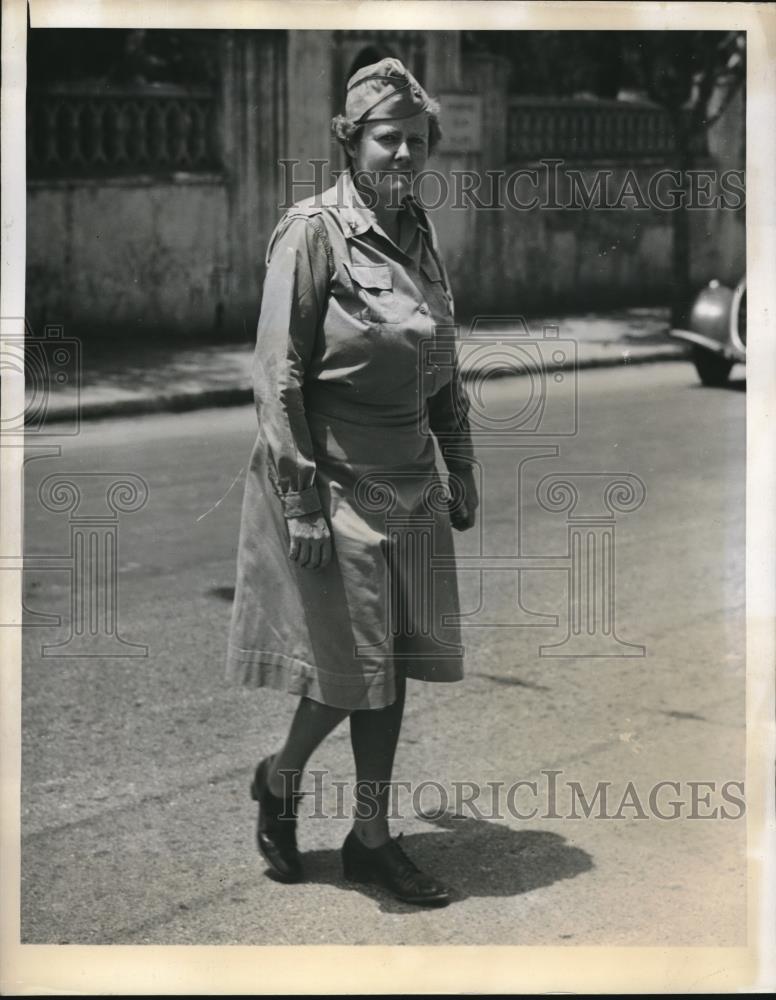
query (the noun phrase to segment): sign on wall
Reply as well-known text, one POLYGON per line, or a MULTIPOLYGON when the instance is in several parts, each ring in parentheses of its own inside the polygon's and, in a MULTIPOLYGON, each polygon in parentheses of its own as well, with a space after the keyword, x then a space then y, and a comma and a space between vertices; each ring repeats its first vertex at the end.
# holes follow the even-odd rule
POLYGON ((438 95, 441 106, 440 121, 443 133, 441 151, 448 153, 473 153, 480 152, 482 148, 482 96, 477 95, 449 92, 438 95))

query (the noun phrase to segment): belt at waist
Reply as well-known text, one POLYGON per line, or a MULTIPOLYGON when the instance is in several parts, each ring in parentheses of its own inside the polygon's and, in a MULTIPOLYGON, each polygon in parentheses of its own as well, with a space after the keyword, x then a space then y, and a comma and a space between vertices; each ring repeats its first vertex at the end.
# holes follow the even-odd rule
POLYGON ((424 401, 421 409, 417 404, 417 400, 408 406, 406 400, 395 403, 382 403, 372 402, 362 398, 355 398, 352 393, 342 393, 328 386, 323 386, 319 383, 307 383, 304 388, 304 401, 306 414, 312 417, 316 415, 338 421, 369 427, 391 427, 408 429, 415 428, 419 430, 424 421, 426 406, 424 401))

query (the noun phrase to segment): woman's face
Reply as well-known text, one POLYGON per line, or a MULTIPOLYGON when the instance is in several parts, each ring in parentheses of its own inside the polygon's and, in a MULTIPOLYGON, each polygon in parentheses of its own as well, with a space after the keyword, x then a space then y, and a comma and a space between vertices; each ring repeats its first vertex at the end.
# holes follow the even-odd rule
POLYGON ((415 176, 424 168, 428 155, 429 118, 424 112, 410 118, 369 122, 364 125, 357 142, 347 145, 352 159, 352 170, 358 173, 360 182, 374 191, 377 202, 383 206, 398 208, 405 197, 410 193, 415 176))

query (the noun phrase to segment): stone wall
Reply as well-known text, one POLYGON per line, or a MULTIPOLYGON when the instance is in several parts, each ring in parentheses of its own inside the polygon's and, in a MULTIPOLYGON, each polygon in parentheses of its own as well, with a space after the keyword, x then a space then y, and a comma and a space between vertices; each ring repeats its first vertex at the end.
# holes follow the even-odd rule
MULTIPOLYGON (((580 309, 670 302, 673 275, 671 270, 672 212, 653 205, 649 184, 673 165, 651 110, 618 105, 616 113, 638 126, 630 135, 616 123, 609 146, 623 148, 616 157, 579 156, 546 146, 547 154, 518 157, 510 148, 509 99, 506 92, 506 65, 495 55, 477 55, 461 68, 462 91, 482 95, 482 150, 463 154, 447 154, 443 144, 433 166, 447 177, 449 192, 455 191, 454 172, 469 171, 481 178, 498 171, 508 178, 516 172, 536 170, 537 184, 525 177, 511 189, 512 198, 494 196, 492 185, 484 182, 475 200, 450 197, 433 214, 455 288, 459 317, 506 312, 539 315, 580 309), (596 180, 605 184, 603 200, 582 208, 570 191, 572 173, 587 192, 595 191, 596 180), (555 168, 541 162, 548 155, 558 160, 555 168)), ((733 207, 698 208, 691 211, 691 281, 698 287, 714 277, 733 285, 745 270, 745 208, 741 195, 720 190, 720 172, 744 169, 744 100, 739 93, 700 147, 694 167, 715 174, 706 196, 733 207)), ((552 122, 576 113, 573 108, 535 100, 536 110, 549 121, 549 139, 562 137, 563 129, 552 122)), ((671 204, 671 179, 666 177, 655 189, 664 207, 671 204)), ((588 146, 598 137, 586 131, 588 146)), ((577 125, 565 130, 574 134, 577 125)))
POLYGON ((78 335, 95 332, 105 336, 169 333, 181 336, 219 334, 225 321, 225 304, 229 297, 228 210, 226 191, 219 178, 185 183, 134 180, 49 182, 29 185, 27 207, 27 315, 34 331, 46 324, 64 324, 68 332, 78 335))
MULTIPOLYGON (((57 176, 56 163, 28 184, 28 315, 33 327, 63 322, 74 335, 94 330, 108 337, 129 331, 180 337, 253 338, 258 313, 266 242, 286 200, 279 160, 295 157, 310 176, 309 160, 318 159, 339 170, 345 162, 329 131, 330 116, 342 108, 342 83, 358 59, 397 54, 420 75, 431 94, 478 94, 482 100, 482 143, 479 151, 462 153, 442 148, 430 165, 450 179, 455 171, 510 171, 536 167, 536 159, 516 157, 505 67, 495 55, 473 55, 463 65, 456 32, 422 32, 234 31, 220 36, 220 81, 216 93, 188 96, 168 87, 164 115, 154 111, 155 96, 147 97, 148 138, 163 161, 177 147, 183 163, 145 171, 117 163, 114 175, 103 164, 94 176, 57 176), (186 124, 209 107, 218 126, 213 131, 218 163, 202 145, 203 118, 181 147, 186 124)), ((623 206, 617 209, 455 207, 449 200, 432 213, 454 285, 459 315, 507 312, 538 314, 609 305, 668 302, 670 295, 671 214, 664 211, 623 206)), ((744 211, 704 210, 693 212, 693 279, 697 285, 714 276, 733 283, 745 267, 744 211)), ((702 166, 731 170, 743 166, 744 105, 739 95, 712 132, 702 166)), ((630 169, 642 189, 666 161, 625 154, 610 160, 564 157, 563 170, 578 170, 589 187, 599 170, 610 170, 612 190, 619 191, 630 169)), ((137 143, 135 111, 105 97, 119 133, 137 143)), ((48 155, 46 134, 35 137, 37 156, 48 155)), ((548 178, 544 173, 536 195, 546 198, 548 178)), ((108 142, 99 156, 116 153, 108 142)), ((134 147, 140 160, 148 152, 134 147)))
MULTIPOLYGON (((562 164, 561 182, 574 171, 587 192, 594 191, 596 182, 605 174, 612 201, 620 207, 571 208, 569 181, 551 190, 551 168, 538 165, 507 168, 507 178, 514 169, 537 169, 538 185, 518 183, 514 189, 518 194, 503 208, 441 206, 433 215, 444 248, 461 315, 508 310, 536 314, 619 305, 668 303, 671 291, 672 212, 638 205, 638 198, 628 196, 633 189, 646 194, 657 172, 666 169, 655 163, 631 168, 616 164, 593 164, 570 160, 562 164), (516 202, 528 207, 536 196, 539 207, 521 208, 516 202), (560 208, 544 207, 555 199, 560 208)), ((729 284, 737 281, 745 267, 744 209, 700 209, 691 212, 692 253, 690 278, 696 287, 715 277, 729 284)), ((662 197, 670 197, 670 177, 660 190, 662 197)), ((713 170, 713 162, 708 160, 698 166, 713 170)), ((739 198, 733 194, 728 199, 731 204, 739 198)))

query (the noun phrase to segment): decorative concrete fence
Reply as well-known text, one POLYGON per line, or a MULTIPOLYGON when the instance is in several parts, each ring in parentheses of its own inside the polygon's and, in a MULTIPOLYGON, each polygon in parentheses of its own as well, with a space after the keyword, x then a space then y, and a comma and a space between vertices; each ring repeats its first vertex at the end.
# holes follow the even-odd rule
POLYGON ((27 168, 29 177, 90 177, 148 173, 212 171, 220 167, 216 93, 206 88, 191 89, 170 85, 156 85, 142 89, 106 89, 96 92, 94 88, 57 86, 28 93, 27 168))
MULTIPOLYGON (((676 148, 672 124, 667 113, 653 105, 627 101, 529 98, 509 98, 507 113, 507 157, 510 162, 522 162, 559 157, 577 161, 598 161, 615 160, 623 164, 630 164, 647 159, 669 162, 676 148)), ((701 156, 706 150, 705 138, 700 136, 695 140, 694 153, 701 156)))

